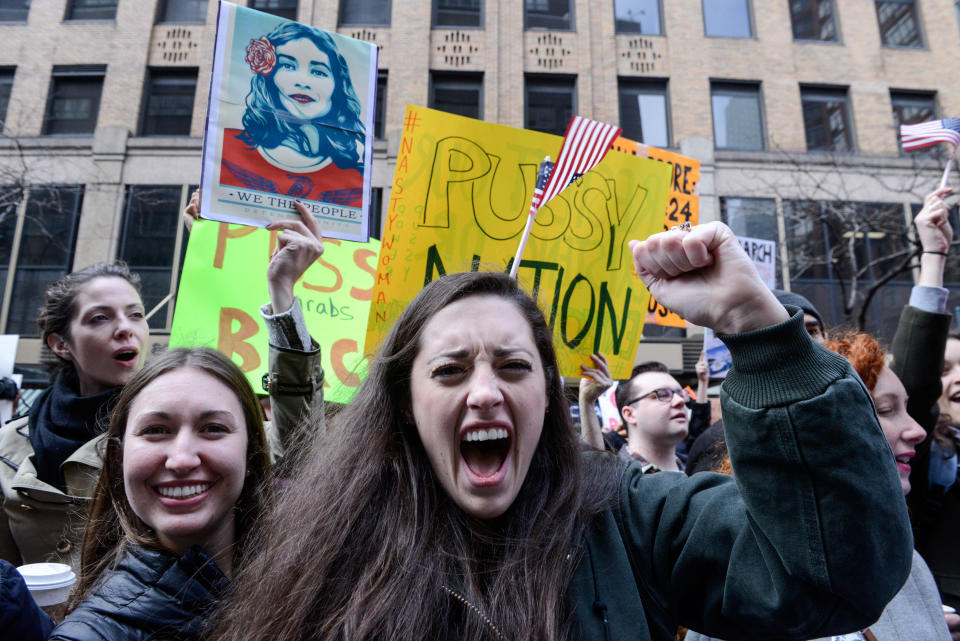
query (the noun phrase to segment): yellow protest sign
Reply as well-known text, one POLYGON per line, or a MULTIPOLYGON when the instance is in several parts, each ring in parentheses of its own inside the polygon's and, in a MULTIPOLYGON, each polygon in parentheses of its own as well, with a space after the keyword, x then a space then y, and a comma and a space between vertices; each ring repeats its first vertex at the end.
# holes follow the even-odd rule
MULTIPOLYGON (((268 301, 266 274, 269 258, 277 242, 277 233, 257 228, 202 220, 196 222, 191 230, 179 288, 170 339, 170 347, 212 347, 231 357, 246 374, 255 392, 263 393, 262 378, 268 368, 268 334, 258 308, 268 301)), ((372 293, 379 240, 361 243, 324 238, 324 253, 295 285, 294 294, 299 297, 309 332, 321 344, 325 400, 344 403, 351 399, 366 371, 366 363, 361 350, 372 293)))
MULTIPOLYGON (((464 118, 408 105, 389 205, 367 330, 365 353, 376 349, 401 311, 425 284, 445 273, 483 269, 508 272, 527 218, 539 161, 560 151, 561 137, 464 118)), ((538 212, 517 278, 536 299, 553 331, 562 376, 579 377, 579 364, 588 362, 591 351, 603 351, 615 377, 629 376, 646 311, 648 293, 634 273, 628 240, 647 237, 661 228, 670 180, 670 169, 666 164, 610 152, 596 168, 583 175, 538 212)))
MULTIPOLYGON (((614 150, 659 161, 671 165, 671 177, 667 208, 664 215, 663 230, 688 222, 693 226, 699 223, 699 198, 696 190, 700 179, 700 161, 672 152, 652 147, 623 138, 618 138, 614 143, 614 150)), ((682 328, 686 326, 686 321, 651 297, 649 297, 646 321, 653 324, 682 328)))

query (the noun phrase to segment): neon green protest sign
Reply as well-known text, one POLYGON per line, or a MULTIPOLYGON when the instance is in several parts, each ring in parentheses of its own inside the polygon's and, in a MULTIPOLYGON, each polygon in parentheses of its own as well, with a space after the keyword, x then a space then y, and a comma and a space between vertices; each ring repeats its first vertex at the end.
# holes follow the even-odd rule
MULTIPOLYGON (((277 233, 258 228, 201 220, 195 223, 190 234, 178 294, 170 340, 170 347, 212 347, 229 356, 244 372, 256 392, 263 392, 261 381, 268 368, 268 332, 258 310, 268 299, 266 273, 269 257, 277 243, 277 233)), ((367 244, 325 238, 323 254, 294 287, 294 294, 299 297, 310 333, 321 346, 325 377, 324 392, 326 400, 341 403, 350 402, 367 370, 367 362, 363 355, 363 345, 381 241, 372 238, 367 244)))

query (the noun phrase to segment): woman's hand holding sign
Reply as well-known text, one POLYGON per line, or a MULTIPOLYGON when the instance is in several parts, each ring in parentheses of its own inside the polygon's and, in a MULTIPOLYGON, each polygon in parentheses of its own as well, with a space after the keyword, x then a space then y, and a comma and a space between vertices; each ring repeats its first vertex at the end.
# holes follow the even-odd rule
POLYGON ((694 227, 691 231, 674 230, 655 234, 642 241, 630 241, 636 272, 655 298, 690 322, 713 329, 719 333, 739 333, 773 325, 786 320, 789 315, 766 286, 731 230, 722 223, 715 222, 694 227))
MULTIPOLYGON (((293 286, 303 276, 306 271, 323 253, 323 234, 317 222, 301 202, 295 201, 294 207, 300 216, 301 221, 276 221, 268 225, 266 229, 279 232, 277 245, 271 256, 267 272, 269 297, 274 313, 282 313, 290 309, 294 299, 293 286)), ((200 218, 200 191, 196 189, 183 213, 184 224, 189 232, 194 221, 200 218)))
POLYGON ((269 297, 275 313, 280 313, 289 309, 293 302, 293 287, 306 271, 323 253, 323 236, 320 227, 304 205, 297 201, 293 206, 301 217, 301 221, 275 221, 266 227, 271 231, 279 231, 277 247, 272 254, 267 272, 269 297))

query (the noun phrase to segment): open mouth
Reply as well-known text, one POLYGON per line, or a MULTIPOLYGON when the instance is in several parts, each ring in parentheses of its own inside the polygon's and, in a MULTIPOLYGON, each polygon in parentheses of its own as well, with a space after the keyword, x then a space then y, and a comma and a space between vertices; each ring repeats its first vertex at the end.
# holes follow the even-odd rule
POLYGON ((299 103, 304 104, 314 102, 313 98, 307 95, 301 94, 293 94, 289 96, 293 100, 299 103))
POLYGON ((510 433, 507 429, 498 427, 472 428, 465 431, 461 436, 460 451, 465 464, 473 474, 481 478, 494 476, 502 467, 510 451, 511 437, 510 433))
POLYGON ((960 391, 958 391, 948 397, 951 403, 960 403, 960 391))
POLYGON ((122 349, 114 353, 113 357, 117 360, 124 362, 129 362, 134 360, 137 358, 138 354, 137 350, 131 348, 129 349, 122 349))
POLYGON ((908 452, 895 457, 896 462, 899 469, 910 472, 911 468, 911 459, 916 455, 912 452, 908 452))
POLYGON ((191 485, 171 487, 156 487, 155 489, 158 494, 167 498, 178 499, 184 500, 192 498, 205 492, 212 486, 212 483, 201 483, 191 485))

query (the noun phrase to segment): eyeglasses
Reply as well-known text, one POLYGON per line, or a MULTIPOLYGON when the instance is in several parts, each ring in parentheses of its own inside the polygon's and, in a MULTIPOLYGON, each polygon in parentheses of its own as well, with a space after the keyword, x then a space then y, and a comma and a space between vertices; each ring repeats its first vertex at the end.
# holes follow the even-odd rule
POLYGON ((678 395, 685 404, 689 399, 689 395, 686 390, 667 388, 660 388, 650 392, 640 395, 625 403, 624 407, 632 404, 647 397, 655 396, 657 400, 663 403, 671 403, 674 395, 678 395))

